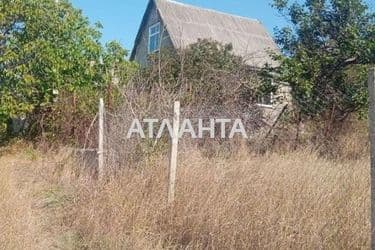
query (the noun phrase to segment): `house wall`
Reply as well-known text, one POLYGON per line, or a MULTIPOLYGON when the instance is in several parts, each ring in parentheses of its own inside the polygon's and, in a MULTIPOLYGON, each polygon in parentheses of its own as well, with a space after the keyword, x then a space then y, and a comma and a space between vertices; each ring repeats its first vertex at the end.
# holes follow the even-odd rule
POLYGON ((148 14, 147 20, 145 25, 141 28, 141 35, 137 45, 136 46, 135 55, 134 60, 140 64, 142 66, 147 66, 148 62, 148 53, 149 27, 159 22, 161 23, 161 37, 162 35, 160 47, 163 48, 173 47, 173 44, 167 31, 165 28, 160 16, 155 6, 154 3, 148 14))

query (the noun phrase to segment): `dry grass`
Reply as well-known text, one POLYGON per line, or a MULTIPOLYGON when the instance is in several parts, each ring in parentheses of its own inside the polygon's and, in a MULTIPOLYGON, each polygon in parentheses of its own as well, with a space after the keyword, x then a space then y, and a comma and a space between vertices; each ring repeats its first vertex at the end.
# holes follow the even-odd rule
POLYGON ((285 155, 274 155, 246 157, 242 156, 225 160, 206 160, 194 151, 183 155, 178 174, 177 199, 173 207, 166 206, 165 177, 166 164, 157 163, 149 165, 143 169, 124 171, 120 178, 99 187, 80 186, 69 217, 73 217, 72 226, 82 237, 82 243, 92 249, 130 249, 176 248, 203 249, 290 249, 353 249, 369 247, 369 215, 370 211, 368 158, 346 163, 331 162, 320 159, 309 152, 298 152, 285 155))
POLYGON ((61 226, 64 204, 67 200, 65 194, 69 189, 62 189, 63 186, 56 180, 65 180, 58 174, 62 163, 67 156, 67 154, 63 152, 56 155, 52 153, 43 155, 42 153, 23 143, 18 143, 8 148, 0 148, 0 249, 72 249, 61 247, 63 243, 59 236, 66 230, 70 230, 61 226))
POLYGON ((319 158, 316 153, 306 150, 283 154, 251 155, 243 152, 226 159, 208 159, 192 148, 180 154, 175 205, 169 207, 166 203, 167 158, 163 156, 150 158, 142 167, 124 170, 106 183, 95 182, 82 172, 77 170, 71 162, 65 162, 66 151, 49 157, 23 157, 22 163, 6 153, 0 160, 18 164, 18 169, 30 174, 31 182, 38 195, 30 195, 30 191, 15 186, 11 182, 15 180, 14 169, 1 165, 0 179, 0 212, 1 226, 0 245, 5 249, 46 249, 39 239, 45 237, 56 246, 63 249, 285 249, 370 249, 370 197, 369 160, 366 154, 344 162, 319 158), (42 211, 50 221, 48 226, 39 226, 36 219, 42 211), (42 203, 44 208, 26 213, 30 205, 41 200, 43 196, 42 203), (25 196, 20 199, 14 194, 20 193, 25 196), (33 166, 32 171, 26 171, 27 166, 33 166))
POLYGON ((18 146, 13 147, 0 158, 1 167, 0 176, 0 243, 1 249, 34 249, 35 245, 43 246, 47 246, 49 238, 46 234, 42 234, 43 221, 47 214, 44 214, 41 218, 36 206, 41 197, 39 195, 43 189, 42 185, 45 184, 39 178, 37 170, 35 167, 38 163, 33 161, 37 159, 37 154, 24 145, 18 146), (17 152, 23 152, 20 154, 17 152))

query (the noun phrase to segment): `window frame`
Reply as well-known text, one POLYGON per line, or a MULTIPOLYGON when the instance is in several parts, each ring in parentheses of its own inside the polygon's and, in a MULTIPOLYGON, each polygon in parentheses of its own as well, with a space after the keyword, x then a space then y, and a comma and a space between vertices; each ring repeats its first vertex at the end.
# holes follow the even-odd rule
POLYGON ((158 22, 154 24, 150 26, 149 25, 148 36, 148 54, 150 54, 159 51, 160 47, 161 39, 160 35, 161 33, 161 24, 162 23, 158 22), (156 49, 152 51, 151 50, 151 38, 155 36, 158 36, 158 41, 159 43, 156 49), (156 28, 157 26, 159 31, 152 33, 152 29, 156 28))

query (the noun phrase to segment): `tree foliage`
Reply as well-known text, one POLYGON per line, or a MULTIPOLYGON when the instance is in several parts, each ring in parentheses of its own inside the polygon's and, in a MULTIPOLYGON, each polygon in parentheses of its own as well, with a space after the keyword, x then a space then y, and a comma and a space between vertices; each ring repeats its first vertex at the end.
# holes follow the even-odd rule
POLYGON ((252 68, 239 56, 235 55, 231 44, 222 44, 218 42, 207 39, 202 39, 186 48, 177 51, 173 50, 162 50, 160 54, 151 56, 150 61, 151 67, 145 71, 144 75, 150 75, 154 82, 159 82, 171 92, 180 93, 187 93, 185 102, 195 102, 199 99, 210 105, 222 103, 224 99, 230 99, 241 103, 241 105, 253 105, 257 99, 257 95, 261 95, 260 91, 263 84, 262 80, 257 71, 252 68))
POLYGON ((80 10, 76 9, 66 0, 57 1, 53 0, 1 0, 0 5, 0 124, 8 122, 10 118, 19 117, 25 117, 39 113, 50 112, 57 97, 62 93, 71 93, 71 95, 80 95, 84 92, 87 97, 91 93, 92 97, 104 92, 109 81, 109 72, 108 68, 112 67, 121 70, 122 77, 127 74, 122 70, 129 65, 125 58, 127 52, 117 42, 111 42, 104 48, 99 41, 101 36, 99 23, 92 26, 80 10))
POLYGON ((317 117, 334 121, 345 119, 351 113, 364 110, 367 104, 367 90, 366 79, 368 66, 375 63, 375 28, 374 24, 375 16, 361 0, 307 0, 303 3, 297 2, 291 3, 287 0, 274 0, 273 6, 288 19, 290 25, 277 31, 276 41, 281 47, 284 55, 275 55, 280 64, 276 70, 281 81, 288 82, 291 86, 296 106, 303 116, 312 118, 317 117))

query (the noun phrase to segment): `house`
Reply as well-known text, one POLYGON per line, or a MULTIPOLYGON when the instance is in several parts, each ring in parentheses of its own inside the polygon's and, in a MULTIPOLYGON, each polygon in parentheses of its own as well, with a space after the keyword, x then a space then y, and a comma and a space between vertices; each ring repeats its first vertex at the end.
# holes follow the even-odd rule
POLYGON ((197 7, 170 0, 150 0, 137 35, 130 59, 135 61, 143 66, 147 66, 147 59, 149 54, 157 52, 161 48, 169 48, 182 49, 196 42, 200 39, 210 39, 225 44, 231 43, 233 47, 233 53, 244 58, 247 64, 253 67, 260 68, 267 63, 272 65, 275 63, 269 56, 269 51, 279 51, 277 46, 264 26, 257 20, 224 13, 217 11, 197 7))
MULTIPOLYGON (((232 44, 234 54, 242 57, 249 66, 257 69, 262 68, 265 64, 276 65, 269 55, 269 51, 279 53, 279 50, 275 42, 260 21, 256 20, 193 6, 170 0, 150 0, 140 26, 131 55, 130 59, 137 62, 142 66, 147 66, 148 62, 148 56, 153 53, 157 53, 162 48, 182 49, 192 44, 196 43, 200 39, 208 39, 217 41, 223 44, 232 44)), ((275 94, 266 97, 262 97, 259 101, 259 105, 264 111, 266 121, 271 127, 275 124, 287 105, 288 100, 290 100, 290 88, 286 85, 281 87, 275 94)))

